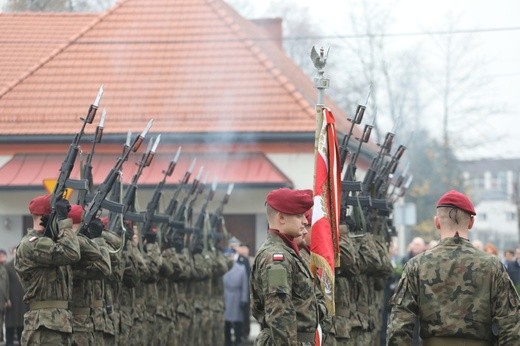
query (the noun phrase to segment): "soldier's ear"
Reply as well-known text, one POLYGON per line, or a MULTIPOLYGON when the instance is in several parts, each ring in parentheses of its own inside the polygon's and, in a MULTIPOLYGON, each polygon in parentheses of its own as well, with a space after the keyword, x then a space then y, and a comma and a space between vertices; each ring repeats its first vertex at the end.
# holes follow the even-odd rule
POLYGON ((280 224, 284 224, 285 222, 285 214, 281 212, 277 212, 276 216, 278 220, 278 221, 280 224))
POLYGON ((436 229, 440 230, 441 227, 439 218, 438 216, 434 216, 434 222, 436 229))
POLYGON ((474 224, 475 218, 474 216, 471 216, 469 222, 468 226, 468 230, 472 228, 474 224))

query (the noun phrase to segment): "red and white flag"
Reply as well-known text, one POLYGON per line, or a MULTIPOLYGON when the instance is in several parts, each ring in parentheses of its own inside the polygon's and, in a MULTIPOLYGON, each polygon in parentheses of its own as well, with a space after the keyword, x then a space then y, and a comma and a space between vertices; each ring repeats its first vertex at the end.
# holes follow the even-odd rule
POLYGON ((341 171, 339 159, 339 148, 337 140, 334 117, 330 109, 324 107, 318 113, 315 150, 314 195, 314 202, 312 220, 311 247, 311 271, 319 278, 327 307, 330 315, 335 315, 334 298, 334 268, 339 265, 339 226, 341 191, 341 171))

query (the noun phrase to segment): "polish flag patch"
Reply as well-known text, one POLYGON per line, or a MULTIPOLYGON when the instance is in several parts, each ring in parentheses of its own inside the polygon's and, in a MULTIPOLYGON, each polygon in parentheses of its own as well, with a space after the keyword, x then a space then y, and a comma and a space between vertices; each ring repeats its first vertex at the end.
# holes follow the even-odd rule
POLYGON ((274 254, 273 255, 273 261, 283 261, 284 259, 284 255, 281 253, 276 253, 274 254))

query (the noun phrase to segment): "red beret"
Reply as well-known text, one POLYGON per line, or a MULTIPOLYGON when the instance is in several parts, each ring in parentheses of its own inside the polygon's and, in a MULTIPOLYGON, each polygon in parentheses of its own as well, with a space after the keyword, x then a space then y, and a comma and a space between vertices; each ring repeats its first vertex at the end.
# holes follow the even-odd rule
POLYGON ((109 218, 107 217, 101 217, 100 219, 103 224, 105 228, 109 228, 108 227, 109 218))
POLYGON ((82 206, 76 204, 72 204, 71 207, 71 208, 68 214, 68 217, 72 219, 73 224, 78 224, 82 221, 81 220, 83 214, 83 210, 82 206))
POLYGON ((312 197, 309 193, 310 190, 295 190, 287 188, 282 188, 275 190, 271 191, 267 196, 266 201, 267 204, 277 211, 292 215, 303 214, 307 211, 312 207, 314 202, 312 197))
POLYGON ((441 197, 437 203, 437 207, 455 207, 464 211, 472 215, 476 215, 476 213, 473 205, 469 198, 461 192, 454 190, 450 190, 441 197))
POLYGON ((47 195, 37 196, 30 201, 28 207, 29 210, 32 215, 49 215, 51 212, 51 207, 50 203, 51 199, 51 195, 49 194, 47 195))
POLYGON ((308 225, 312 225, 312 208, 308 210, 305 213, 305 215, 307 219, 308 225))

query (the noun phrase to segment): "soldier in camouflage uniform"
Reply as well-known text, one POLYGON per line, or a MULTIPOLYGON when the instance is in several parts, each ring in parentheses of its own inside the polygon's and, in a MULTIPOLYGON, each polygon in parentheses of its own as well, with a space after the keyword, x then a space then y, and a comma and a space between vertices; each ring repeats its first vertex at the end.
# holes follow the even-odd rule
POLYGON ((144 235, 144 244, 143 246, 145 251, 143 255, 149 272, 148 277, 144 280, 145 296, 145 308, 144 333, 144 340, 152 344, 157 332, 155 326, 158 294, 157 293, 157 282, 159 279, 159 274, 162 263, 162 258, 160 249, 157 243, 157 233, 156 229, 152 229, 144 235))
MULTIPOLYGON (((111 268, 109 255, 106 249, 106 245, 101 237, 102 225, 97 224, 98 229, 91 227, 87 234, 78 234, 78 240, 80 247, 81 260, 72 265, 73 280, 72 291, 72 299, 70 303, 70 308, 73 315, 73 328, 72 345, 103 345, 103 341, 95 340, 93 320, 93 311, 92 304, 94 300, 93 291, 93 282, 106 277, 110 274, 111 268)), ((83 211, 81 205, 72 205, 68 216, 73 221, 73 230, 76 232, 81 222, 83 211)))
POLYGON ((350 286, 352 282, 349 278, 359 277, 360 273, 358 262, 358 252, 352 241, 348 235, 348 229, 346 225, 340 225, 340 267, 335 269, 335 307, 334 328, 336 340, 336 345, 341 346, 347 346, 351 337, 350 333, 352 326, 351 319, 354 320, 356 318, 354 309, 355 301, 351 300, 351 293, 350 286))
POLYGON ((58 229, 56 240, 44 235, 46 222, 42 216, 51 214, 50 195, 35 197, 29 204, 29 209, 33 217, 33 226, 23 238, 18 246, 15 261, 15 267, 25 291, 24 302, 29 305, 29 309, 24 316, 24 328, 21 341, 21 345, 70 345, 72 333, 72 316, 68 305, 72 297, 72 270, 70 266, 80 260, 80 248, 77 236, 72 229, 72 221, 68 217, 70 206, 69 202, 63 199, 57 199, 55 207, 58 229))
POLYGON ((474 223, 475 208, 467 196, 452 189, 438 200, 434 226, 439 230, 441 239, 438 245, 411 259, 406 265, 391 302, 392 308, 388 330, 388 345, 411 345, 414 322, 418 316, 420 323, 420 335, 426 346, 473 345, 520 345, 520 300, 504 267, 496 257, 487 254, 475 248, 468 240, 468 233, 474 223))
POLYGON ((102 233, 102 236, 106 243, 110 258, 111 264, 111 275, 103 281, 105 306, 107 315, 106 327, 104 335, 104 345, 119 345, 120 325, 120 295, 123 283, 123 277, 125 268, 125 264, 120 249, 123 241, 120 236, 108 231, 106 228, 108 222, 104 222, 104 229, 102 233))
POLYGON ((180 231, 175 231, 173 237, 173 245, 177 253, 177 258, 183 270, 179 273, 178 278, 175 282, 177 291, 177 306, 175 307, 176 323, 176 328, 179 332, 177 342, 178 345, 191 344, 191 327, 194 310, 193 305, 190 299, 191 293, 191 281, 194 273, 192 257, 188 250, 184 245, 184 236, 180 231))
POLYGON ((216 345, 224 345, 224 297, 223 276, 227 271, 232 262, 227 259, 221 249, 217 246, 214 253, 215 260, 213 262, 213 267, 212 288, 211 306, 213 318, 212 319, 212 339, 216 345))
POLYGON ((138 265, 134 250, 136 246, 133 242, 135 238, 133 234, 133 229, 127 225, 125 225, 124 240, 124 245, 122 253, 122 262, 124 263, 123 280, 123 284, 121 287, 119 302, 120 304, 119 309, 120 322, 119 345, 130 345, 130 335, 133 324, 134 315, 134 288, 139 280, 138 265))
MULTIPOLYGON (((300 251, 300 255, 306 264, 310 267, 311 252, 310 248, 312 228, 312 209, 309 209, 305 214, 307 221, 305 228, 305 230, 301 236, 294 239, 300 251)), ((327 346, 336 346, 335 336, 334 321, 334 316, 327 316, 321 324, 322 330, 322 345, 327 346)), ((325 303, 321 284, 318 278, 314 277, 315 287, 316 285, 317 298, 320 303, 324 305, 325 303)))
POLYGON ((146 314, 145 289, 146 281, 150 276, 150 272, 147 261, 139 249, 139 238, 140 236, 137 228, 134 224, 133 231, 133 236, 132 241, 129 245, 128 249, 136 264, 139 278, 133 290, 133 323, 130 332, 130 345, 140 345, 145 339, 145 333, 144 326, 146 314))
MULTIPOLYGON (((169 329, 173 326, 171 310, 169 308, 170 304, 174 305, 172 301, 169 300, 170 282, 170 278, 174 271, 173 266, 175 251, 170 245, 168 241, 164 241, 164 248, 161 252, 161 264, 159 268, 159 277, 157 283, 157 297, 156 314, 155 318, 156 322, 154 341, 156 345, 165 345, 168 343, 169 329)), ((175 345, 175 339, 170 339, 170 344, 175 345)))
POLYGON ((266 213, 269 224, 269 235, 258 251, 253 264, 251 275, 251 310, 253 315, 261 325, 261 330, 256 340, 256 345, 315 345, 317 327, 326 312, 318 303, 313 278, 307 264, 301 258, 297 247, 293 240, 302 234, 307 223, 304 213, 312 207, 314 201, 307 191, 282 188, 270 192, 267 197, 266 213))

